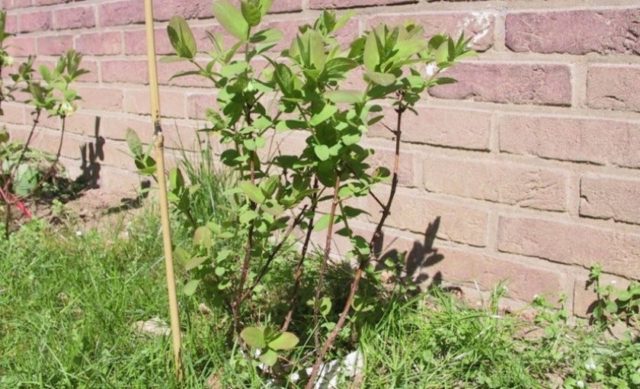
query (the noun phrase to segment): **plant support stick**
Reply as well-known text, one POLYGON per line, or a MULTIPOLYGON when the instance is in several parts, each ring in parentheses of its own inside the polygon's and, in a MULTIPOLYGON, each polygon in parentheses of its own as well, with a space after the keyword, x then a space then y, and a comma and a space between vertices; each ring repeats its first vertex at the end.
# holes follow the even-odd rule
POLYGON ((160 115, 159 94, 156 62, 152 0, 145 0, 145 18, 147 47, 148 67, 151 102, 151 115, 155 133, 155 143, 160 206, 165 262, 171 326, 172 341, 175 367, 177 380, 182 381, 181 338, 173 260, 169 218, 167 188, 164 165, 164 139, 160 124, 160 115))

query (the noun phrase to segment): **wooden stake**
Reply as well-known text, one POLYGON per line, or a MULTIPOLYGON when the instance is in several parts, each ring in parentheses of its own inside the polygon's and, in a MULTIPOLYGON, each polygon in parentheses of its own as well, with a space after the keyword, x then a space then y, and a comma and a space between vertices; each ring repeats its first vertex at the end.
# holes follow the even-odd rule
POLYGON ((151 101, 151 115, 155 133, 155 146, 159 192, 160 207, 167 286, 169 301, 169 305, 174 362, 177 380, 182 381, 181 336, 173 261, 173 256, 169 218, 167 188, 164 161, 164 138, 160 123, 160 108, 154 33, 153 7, 152 0, 144 0, 149 82, 151 101))

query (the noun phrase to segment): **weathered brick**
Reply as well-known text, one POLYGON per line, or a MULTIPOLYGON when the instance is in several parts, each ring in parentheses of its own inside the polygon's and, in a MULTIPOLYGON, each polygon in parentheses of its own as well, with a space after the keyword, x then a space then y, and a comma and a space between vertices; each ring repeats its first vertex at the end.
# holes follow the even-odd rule
POLYGON ((7 50, 9 54, 15 57, 25 57, 32 54, 36 52, 36 39, 30 36, 11 36, 7 41, 7 50))
POLYGON ((182 16, 186 19, 209 17, 213 16, 212 9, 212 2, 209 0, 192 0, 188 1, 180 0, 158 0, 154 6, 154 17, 158 20, 167 20, 176 15, 182 16))
POLYGON ((31 5, 31 0, 6 0, 0 5, 5 9, 25 8, 31 5))
MULTIPOLYGON (((597 295, 593 290, 594 286, 588 284, 588 276, 579 276, 575 278, 573 294, 573 314, 581 316, 588 316, 591 310, 593 304, 597 299, 597 295)), ((623 289, 627 287, 630 281, 621 278, 606 274, 602 274, 600 281, 602 287, 612 286, 614 288, 619 289, 623 289)))
POLYGON ((5 26, 6 32, 13 34, 15 34, 19 32, 18 23, 18 17, 15 15, 7 14, 6 17, 5 26))
POLYGON ((6 103, 6 102, 2 104, 3 115, 0 117, 0 121, 4 123, 22 124, 26 123, 25 121, 26 117, 25 112, 25 106, 21 104, 13 103, 6 103))
POLYGON ((33 5, 37 6, 40 5, 47 5, 60 4, 69 2, 69 0, 33 0, 33 5))
POLYGON ((510 153, 539 156, 545 158, 578 162, 587 162, 599 164, 612 164, 627 167, 640 167, 640 125, 631 122, 588 118, 513 115, 509 114, 501 117, 498 123, 500 142, 500 150, 510 153))
POLYGON ((90 113, 86 110, 79 110, 71 116, 67 118, 66 123, 66 127, 67 131, 80 135, 84 135, 88 137, 94 137, 96 133, 96 130, 99 130, 100 116, 95 115, 90 113))
POLYGON ((567 175, 559 171, 517 164, 511 164, 504 161, 495 161, 449 158, 426 157, 424 161, 424 187, 431 192, 442 193, 475 199, 508 204, 528 208, 556 211, 566 210, 567 196, 567 175))
POLYGON ((586 176, 581 178, 580 193, 580 215, 585 216, 603 219, 612 219, 616 221, 638 224, 640 224, 640 180, 635 180, 601 176, 586 176))
MULTIPOLYGON (((370 145, 367 143, 362 143, 362 147, 371 147, 374 151, 374 153, 368 160, 372 170, 379 167, 385 167, 392 172, 395 161, 395 151, 392 143, 382 146, 378 144, 370 145)), ((400 186, 416 186, 414 179, 414 173, 416 169, 414 165, 414 156, 412 152, 404 151, 400 156, 398 173, 400 186)))
POLYGON ((75 87, 82 99, 80 105, 85 108, 100 110, 117 111, 122 110, 123 102, 123 93, 121 89, 117 88, 102 87, 89 84, 85 85, 79 85, 75 87))
POLYGON ((587 85, 587 101, 589 106, 594 108, 633 111, 640 112, 640 95, 636 92, 640 87, 640 66, 612 65, 593 65, 588 68, 587 85))
POLYGON ((395 13, 389 15, 381 14, 367 20, 368 27, 374 27, 380 24, 385 24, 393 26, 398 25, 403 25, 410 21, 423 27, 427 36, 430 37, 434 35, 445 33, 457 39, 463 32, 466 38, 471 38, 471 47, 476 50, 480 51, 484 51, 493 46, 494 28, 495 18, 494 14, 488 11, 483 12, 463 13, 438 13, 418 14, 414 13, 400 14, 395 13))
MULTIPOLYGON (((407 111, 402 117, 402 140, 406 142, 443 146, 476 150, 488 150, 489 146, 491 127, 491 113, 486 111, 450 109, 445 108, 417 107, 417 115, 407 111)), ((369 129, 369 136, 393 139, 393 135, 385 126, 396 128, 396 113, 391 109, 384 109, 385 118, 379 123, 369 129)))
MULTIPOLYGON (((424 234, 429 225, 439 218, 439 226, 436 236, 442 239, 481 247, 485 246, 488 216, 486 212, 478 208, 474 208, 432 198, 419 191, 400 188, 397 193, 387 223, 390 226, 424 234)), ((378 220, 380 205, 370 196, 367 204, 373 219, 378 220)), ((378 198, 386 198, 386 193, 380 189, 378 198)))
POLYGON ((309 7, 313 9, 338 8, 347 8, 356 7, 375 6, 390 5, 399 4, 414 3, 418 0, 309 0, 309 7))
POLYGON ((58 29, 89 28, 94 27, 96 23, 95 16, 95 11, 93 7, 83 6, 81 7, 68 7, 63 9, 57 10, 53 12, 53 28, 58 29))
POLYGON ((114 31, 112 32, 103 32, 82 34, 76 37, 75 46, 77 51, 84 54, 97 55, 111 55, 120 54, 122 51, 122 32, 114 31))
POLYGON ((98 5, 98 18, 100 26, 107 26, 122 25, 140 23, 144 22, 144 11, 143 2, 132 0, 124 0, 120 1, 102 4, 98 5))
POLYGON ((33 12, 21 14, 18 17, 18 23, 19 31, 21 32, 42 31, 46 31, 51 28, 52 24, 52 13, 49 11, 36 11, 38 12, 33 12))
POLYGON ((37 38, 37 48, 38 54, 45 55, 60 55, 64 53, 68 50, 73 48, 73 37, 70 35, 64 35, 60 36, 45 36, 37 38))
POLYGON ((506 46, 515 52, 562 53, 581 55, 589 53, 610 54, 640 54, 640 8, 627 9, 605 10, 601 9, 542 12, 523 12, 508 14, 506 18, 506 46))
MULTIPOLYGON (((55 155, 57 153, 61 138, 59 133, 61 132, 49 130, 41 130, 34 133, 31 144, 33 147, 55 155)), ((80 159, 81 155, 80 152, 80 148, 83 143, 81 139, 68 133, 62 140, 61 155, 73 159, 80 159)))
POLYGON ((146 60, 107 60, 101 62, 100 65, 102 81, 109 83, 118 82, 140 84, 144 84, 148 83, 148 72, 146 60))
MULTIPOLYGON (((143 142, 150 142, 153 135, 153 128, 149 118, 132 116, 114 115, 102 115, 100 119, 98 128, 100 136, 112 140, 124 140, 126 137, 127 128, 131 128, 137 132, 143 142)), ((114 158, 119 157, 124 159, 128 159, 127 154, 121 154, 112 157, 114 158)))
MULTIPOLYGON (((145 31, 141 29, 142 30, 128 31, 124 31, 124 48, 125 54, 146 55, 147 50, 146 39, 146 35, 145 31)), ((174 50, 168 38, 166 29, 155 29, 155 37, 156 53, 162 55, 173 54, 174 50)))
POLYGON ((571 73, 568 66, 556 64, 529 64, 507 63, 468 62, 460 64, 444 74, 459 81, 454 84, 444 85, 435 87, 430 90, 430 94, 436 97, 451 99, 468 99, 485 102, 524 104, 552 105, 567 106, 571 104, 571 73))
POLYGON ((596 228, 584 225, 530 218, 505 216, 500 218, 498 236, 498 250, 505 252, 546 259, 552 261, 589 267, 598 263, 602 264, 604 270, 616 274, 632 277, 640 277, 640 235, 596 228))
MULTIPOLYGON (((186 100, 184 91, 166 90, 160 90, 160 107, 162 116, 182 118, 186 117, 186 100)), ((126 112, 149 115, 151 111, 150 108, 150 100, 149 91, 146 87, 145 89, 127 89, 124 93, 124 108, 126 112)))
POLYGON ((101 168, 98 184, 103 190, 134 191, 140 190, 141 186, 141 183, 144 179, 140 177, 137 173, 133 173, 130 168, 126 170, 119 169, 107 166, 101 168))
POLYGON ((206 109, 214 107, 217 105, 216 102, 217 95, 214 91, 210 93, 192 93, 187 96, 187 116, 192 119, 205 119, 206 109))

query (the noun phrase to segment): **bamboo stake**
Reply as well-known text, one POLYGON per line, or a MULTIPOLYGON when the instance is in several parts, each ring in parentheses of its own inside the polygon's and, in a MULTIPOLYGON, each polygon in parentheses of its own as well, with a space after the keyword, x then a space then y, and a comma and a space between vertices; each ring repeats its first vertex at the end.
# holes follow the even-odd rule
POLYGON ((144 0, 149 81, 151 101, 151 114, 155 135, 155 145, 159 191, 160 208, 167 284, 171 325, 172 340, 176 377, 178 381, 182 381, 181 337, 179 317, 173 261, 173 257, 169 219, 168 203, 164 161, 164 138, 160 123, 160 108, 154 33, 153 7, 152 0, 144 0))

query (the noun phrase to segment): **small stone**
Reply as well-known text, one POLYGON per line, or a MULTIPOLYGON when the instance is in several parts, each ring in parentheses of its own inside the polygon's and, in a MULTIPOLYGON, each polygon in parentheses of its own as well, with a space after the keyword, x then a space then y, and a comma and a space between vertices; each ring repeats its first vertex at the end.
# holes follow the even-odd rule
POLYGON ((168 325, 162 319, 155 317, 151 319, 146 321, 138 321, 134 323, 132 327, 134 331, 140 334, 146 335, 157 336, 166 336, 170 335, 170 329, 168 325))

